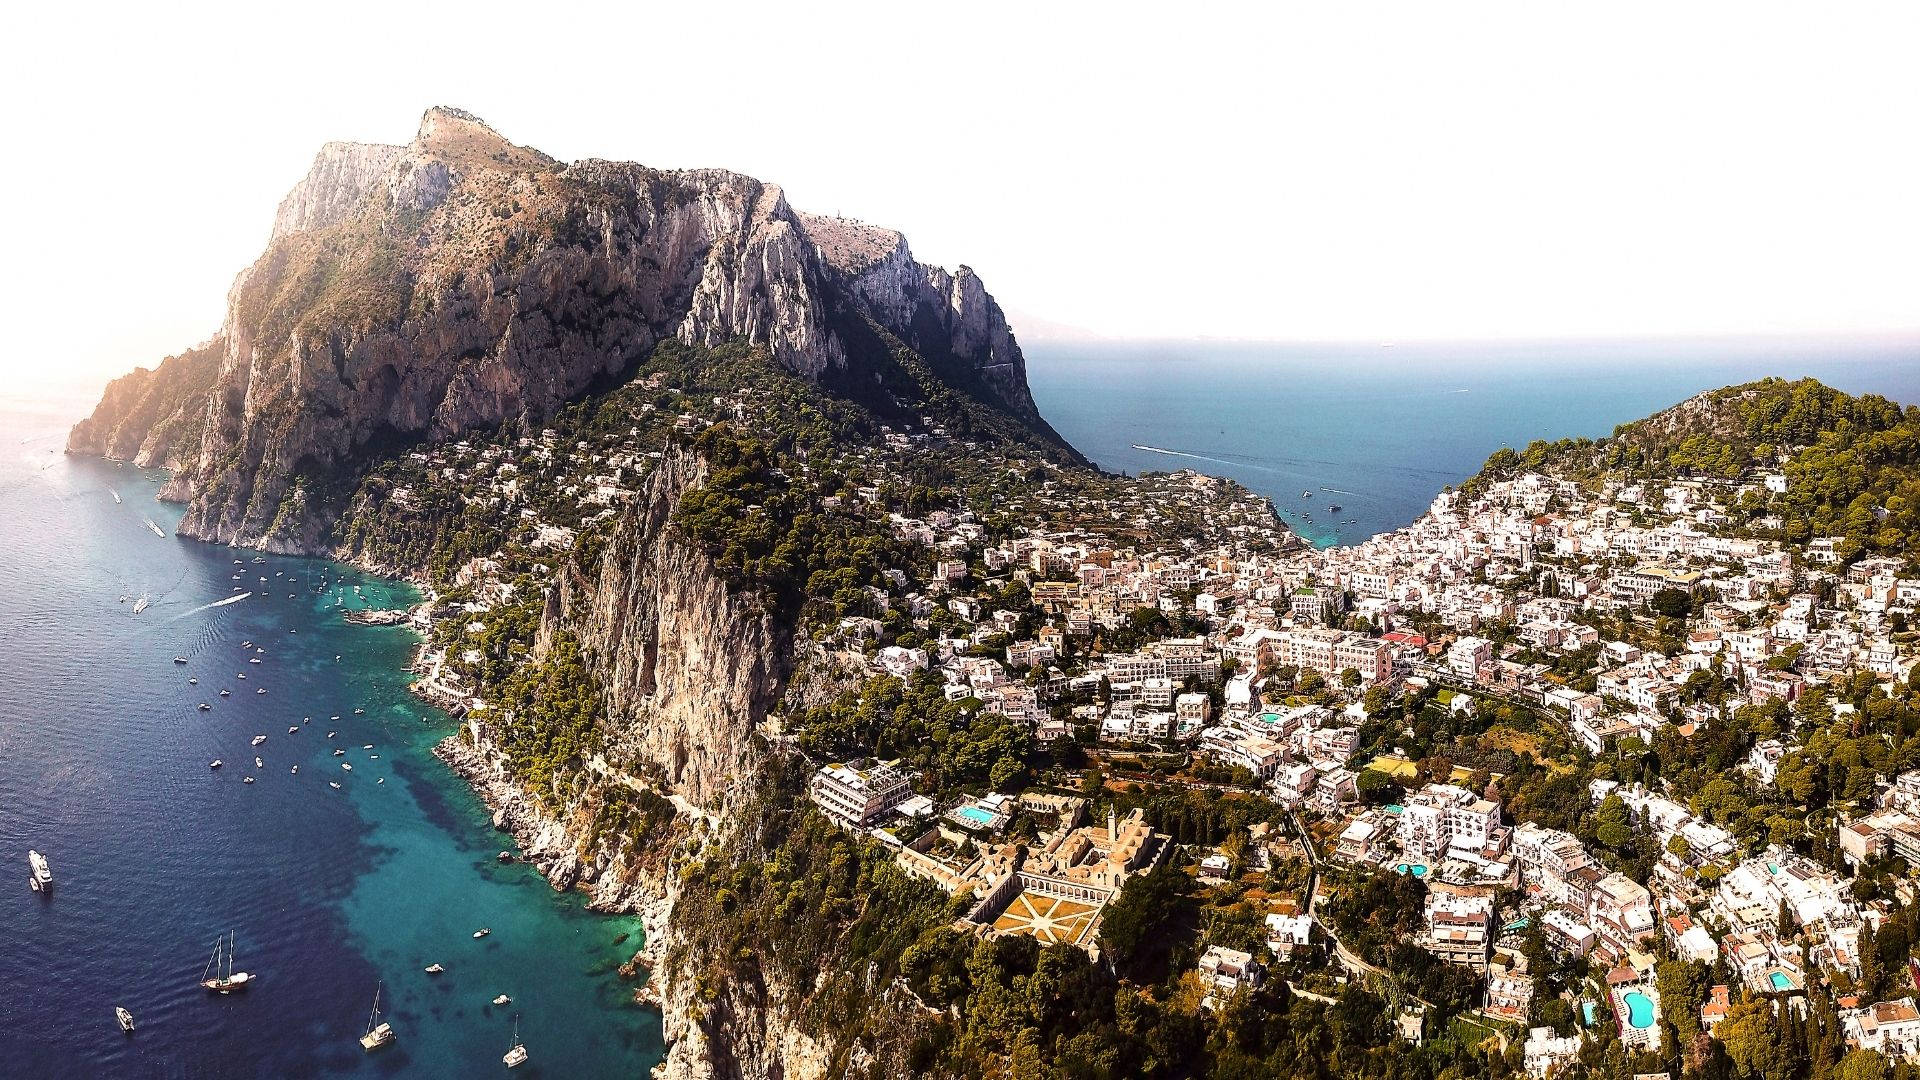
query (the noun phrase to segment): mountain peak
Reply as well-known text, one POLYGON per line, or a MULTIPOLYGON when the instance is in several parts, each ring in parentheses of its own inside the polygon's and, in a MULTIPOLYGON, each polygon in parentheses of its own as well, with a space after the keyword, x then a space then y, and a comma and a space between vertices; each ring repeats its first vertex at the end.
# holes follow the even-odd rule
POLYGON ((486 164, 514 168, 550 168, 555 161, 539 151, 513 144, 474 114, 453 106, 431 106, 423 115, 411 148, 417 155, 435 158, 453 166, 486 164))

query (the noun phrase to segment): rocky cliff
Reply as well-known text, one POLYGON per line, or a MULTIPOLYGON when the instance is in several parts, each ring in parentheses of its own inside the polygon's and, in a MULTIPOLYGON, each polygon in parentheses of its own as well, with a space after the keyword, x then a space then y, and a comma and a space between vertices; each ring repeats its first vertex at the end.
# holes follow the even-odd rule
POLYGON ((580 640, 603 684, 612 743, 605 756, 616 766, 641 775, 658 777, 672 792, 701 807, 719 807, 752 770, 758 756, 753 744, 755 729, 781 697, 793 651, 792 635, 754 596, 741 594, 715 572, 708 556, 673 530, 669 519, 685 493, 705 481, 706 468, 690 451, 669 449, 639 502, 624 515, 592 572, 568 571, 548 593, 537 650, 543 652, 557 633, 569 632, 580 640))
POLYGON ((1033 407, 1021 353, 1002 313, 971 270, 947 271, 917 263, 897 232, 795 212, 777 186, 721 170, 665 171, 594 159, 568 165, 509 142, 468 113, 436 107, 406 147, 330 142, 279 209, 267 250, 233 283, 224 327, 207 348, 212 375, 174 378, 166 368, 108 394, 69 442, 70 451, 131 457, 155 439, 159 457, 182 466, 175 492, 190 504, 180 531, 205 539, 296 552, 324 551, 345 489, 373 455, 516 417, 540 418, 571 398, 616 381, 664 338, 709 346, 741 338, 764 346, 787 369, 815 380, 872 389, 858 346, 876 326, 918 352, 944 376, 975 388, 1042 438, 1064 448, 1033 407), (196 421, 175 423, 139 405, 157 393, 196 421))

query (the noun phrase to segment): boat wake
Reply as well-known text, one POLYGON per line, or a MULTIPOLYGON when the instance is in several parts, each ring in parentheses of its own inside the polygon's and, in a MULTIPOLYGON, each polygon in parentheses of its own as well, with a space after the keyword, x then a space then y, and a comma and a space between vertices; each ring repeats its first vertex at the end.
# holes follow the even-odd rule
POLYGON ((1234 467, 1261 469, 1263 471, 1275 471, 1260 466, 1181 451, 1162 448, 1144 444, 1135 443, 1130 445, 1135 449, 1165 455, 1209 462, 1234 467))
POLYGON ((253 594, 249 592, 244 592, 191 609, 174 617, 173 621, 204 611, 237 603, 247 599, 253 594))

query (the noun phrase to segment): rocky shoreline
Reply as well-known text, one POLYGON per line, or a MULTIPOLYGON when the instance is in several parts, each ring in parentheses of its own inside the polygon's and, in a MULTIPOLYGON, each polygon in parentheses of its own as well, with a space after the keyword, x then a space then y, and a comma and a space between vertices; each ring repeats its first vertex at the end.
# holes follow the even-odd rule
POLYGON ((603 864, 604 854, 589 862, 579 857, 577 842, 566 824, 543 808, 507 774, 498 756, 466 744, 457 733, 434 746, 433 754, 469 785, 491 812, 493 826, 513 837, 520 858, 532 864, 556 891, 579 889, 589 894, 588 909, 604 913, 638 915, 642 921, 645 940, 629 962, 635 969, 654 970, 665 951, 671 902, 665 882, 640 873, 629 878, 603 864))

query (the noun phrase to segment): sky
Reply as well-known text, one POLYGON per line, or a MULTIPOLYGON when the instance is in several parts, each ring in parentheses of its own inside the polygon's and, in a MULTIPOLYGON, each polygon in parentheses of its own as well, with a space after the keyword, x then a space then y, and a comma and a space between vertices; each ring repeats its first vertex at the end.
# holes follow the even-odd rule
POLYGON ((13 306, 0 371, 18 380, 125 370, 204 339, 219 326, 232 277, 261 252, 276 206, 326 139, 406 142, 429 104, 457 105, 558 158, 623 158, 661 167, 728 167, 783 185, 794 206, 901 228, 922 260, 974 266, 1029 340, 1052 336, 1357 341, 1728 334, 1845 334, 1920 330, 1920 63, 1920 4, 1521 3, 1001 4, 407 4, 303 5, 31 5, 12 15, 10 62, 0 68, 11 152, 0 186, 12 211, 2 285, 13 306))

